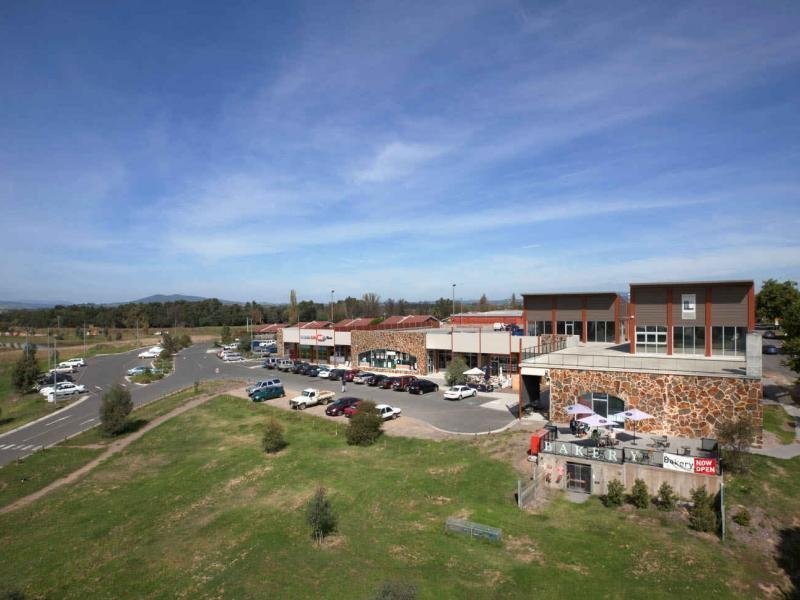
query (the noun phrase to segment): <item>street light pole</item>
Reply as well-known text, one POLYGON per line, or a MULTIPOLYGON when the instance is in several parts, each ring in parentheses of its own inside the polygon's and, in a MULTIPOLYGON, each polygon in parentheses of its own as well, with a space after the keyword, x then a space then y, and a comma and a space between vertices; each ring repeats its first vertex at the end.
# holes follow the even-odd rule
POLYGON ((330 321, 333 322, 333 298, 335 290, 331 290, 330 310, 330 321))

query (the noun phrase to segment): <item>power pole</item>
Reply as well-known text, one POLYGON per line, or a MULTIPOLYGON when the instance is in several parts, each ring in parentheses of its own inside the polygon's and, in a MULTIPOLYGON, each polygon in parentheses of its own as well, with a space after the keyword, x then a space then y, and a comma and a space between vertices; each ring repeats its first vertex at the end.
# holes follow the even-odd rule
POLYGON ((452 283, 452 305, 451 324, 451 328, 452 330, 454 324, 455 306, 455 293, 456 283, 452 283))
POLYGON ((335 290, 331 290, 330 312, 330 321, 333 322, 333 299, 335 290))

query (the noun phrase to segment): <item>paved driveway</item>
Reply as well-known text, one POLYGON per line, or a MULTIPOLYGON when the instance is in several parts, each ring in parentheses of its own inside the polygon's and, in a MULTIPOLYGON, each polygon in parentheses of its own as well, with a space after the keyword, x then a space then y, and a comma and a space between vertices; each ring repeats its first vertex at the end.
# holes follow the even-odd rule
MULTIPOLYGON (((162 380, 143 387, 125 382, 124 375, 128 368, 148 362, 137 358, 138 351, 90 358, 75 380, 86 385, 89 392, 81 401, 22 428, 0 435, 0 466, 30 454, 43 447, 48 447, 97 425, 102 393, 116 381, 125 385, 131 392, 134 405, 140 406, 174 391, 190 386, 196 381, 207 379, 231 379, 255 380, 276 375, 284 381, 287 388, 298 389, 313 387, 336 391, 339 396, 342 384, 260 368, 260 363, 222 363, 206 344, 197 344, 175 356, 175 373, 162 380)), ((483 396, 452 402, 444 400, 441 391, 418 396, 348 383, 346 395, 360 397, 400 407, 405 415, 422 420, 442 430, 463 433, 476 433, 502 428, 514 420, 512 413, 481 407, 493 398, 483 396)))

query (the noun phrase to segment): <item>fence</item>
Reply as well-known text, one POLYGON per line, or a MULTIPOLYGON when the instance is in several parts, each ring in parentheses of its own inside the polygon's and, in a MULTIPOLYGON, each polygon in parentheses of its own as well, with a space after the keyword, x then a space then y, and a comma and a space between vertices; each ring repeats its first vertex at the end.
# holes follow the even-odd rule
POLYGON ((517 484, 517 502, 518 508, 524 508, 534 500, 539 486, 540 476, 538 469, 534 471, 532 479, 526 483, 522 480, 518 479, 517 484))
POLYGON ((562 336, 551 340, 543 340, 536 346, 522 349, 521 360, 531 359, 541 355, 547 354, 565 349, 566 347, 566 338, 562 336))
POLYGON ((474 538, 480 538, 498 542, 502 540, 502 529, 451 517, 447 519, 445 526, 445 531, 468 535, 474 538))

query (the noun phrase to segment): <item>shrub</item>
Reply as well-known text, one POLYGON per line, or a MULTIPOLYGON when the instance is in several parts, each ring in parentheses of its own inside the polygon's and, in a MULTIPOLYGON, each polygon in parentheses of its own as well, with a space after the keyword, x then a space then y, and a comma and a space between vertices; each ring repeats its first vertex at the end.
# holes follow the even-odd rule
POLYGON ((21 393, 29 391, 35 384, 39 373, 38 364, 36 357, 36 350, 35 346, 27 349, 14 365, 11 376, 12 380, 12 384, 17 391, 21 393))
POLYGON ((251 351, 251 344, 252 338, 249 334, 241 335, 238 345, 238 350, 243 353, 251 351))
POLYGON ((741 417, 737 420, 731 420, 723 423, 718 427, 717 434, 719 444, 722 450, 722 460, 724 467, 733 472, 745 472, 749 470, 750 460, 749 448, 755 439, 755 429, 751 420, 746 417, 741 417))
POLYGON ((227 344, 231 343, 232 339, 230 327, 226 325, 221 328, 221 340, 222 344, 227 344))
POLYGON ((663 482, 658 491, 658 508, 665 511, 671 511, 675 509, 678 500, 677 495, 672 488, 667 482, 663 482))
POLYGON ((191 346, 193 342, 191 338, 188 334, 184 333, 179 336, 177 341, 180 348, 187 348, 191 346))
POLYGON ((284 427, 276 418, 269 418, 266 423, 262 439, 262 447, 265 452, 270 453, 277 452, 284 448, 287 444, 284 437, 284 427))
POLYGON ((733 521, 739 525, 745 527, 749 526, 751 521, 751 516, 747 508, 741 508, 732 518, 733 521))
POLYGON ((445 374, 445 381, 448 386, 459 385, 465 384, 468 378, 463 374, 468 368, 463 358, 459 356, 452 360, 447 366, 445 374))
POLYGON ((716 532, 718 527, 717 517, 714 505, 714 498, 710 496, 704 487, 694 489, 691 493, 693 505, 690 511, 689 522, 689 527, 697 531, 706 532, 716 532))
POLYGON ((162 336, 161 346, 163 350, 160 357, 164 358, 168 357, 176 353, 181 349, 178 343, 174 337, 168 333, 163 333, 162 336))
POLYGON ((621 481, 615 478, 608 483, 606 495, 602 497, 602 501, 605 506, 609 507, 622 506, 624 499, 624 486, 621 481))
POLYGON ((413 584, 397 581, 387 581, 382 583, 373 597, 373 600, 415 600, 417 593, 417 587, 413 584))
POLYGON ((123 336, 121 332, 117 331, 119 332, 116 332, 115 336, 114 336, 116 341, 118 341, 122 340, 123 336))
POLYGON ((128 425, 127 418, 133 408, 130 392, 118 384, 114 384, 103 396, 100 411, 101 428, 107 435, 117 435, 124 432, 128 425))
POLYGON ((641 479, 636 478, 630 494, 630 501, 636 508, 643 509, 647 508, 650 502, 650 497, 646 483, 641 479))
POLYGON ((317 542, 321 542, 323 538, 336 530, 336 518, 333 513, 331 505, 324 488, 319 487, 315 494, 309 502, 306 509, 306 521, 311 528, 311 535, 317 542))
POLYGON ((357 410, 350 419, 346 432, 346 437, 348 445, 368 446, 374 443, 382 433, 382 418, 378 415, 374 402, 364 400, 360 403, 357 410))

